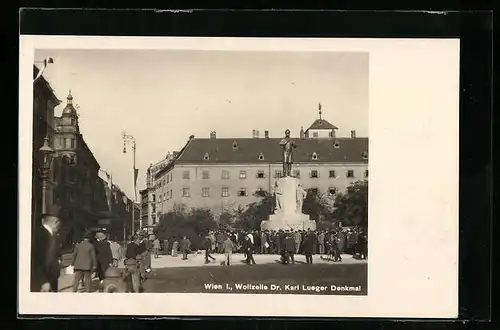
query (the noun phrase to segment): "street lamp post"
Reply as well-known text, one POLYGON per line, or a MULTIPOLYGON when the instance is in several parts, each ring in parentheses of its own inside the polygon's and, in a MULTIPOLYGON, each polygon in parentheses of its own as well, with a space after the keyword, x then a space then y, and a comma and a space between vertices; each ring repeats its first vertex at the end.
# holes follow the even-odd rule
POLYGON ((49 176, 54 154, 54 150, 49 146, 49 138, 45 136, 43 146, 39 150, 40 155, 39 159, 41 172, 41 177, 42 199, 42 214, 47 214, 47 196, 49 176))
POLYGON ((135 205, 137 197, 136 194, 136 177, 135 179, 136 173, 136 142, 135 137, 125 132, 122 133, 123 143, 124 141, 123 153, 127 153, 127 144, 130 144, 132 149, 133 155, 133 168, 132 179, 133 194, 132 199, 133 197, 132 206, 132 216, 131 233, 132 235, 135 231, 135 205))

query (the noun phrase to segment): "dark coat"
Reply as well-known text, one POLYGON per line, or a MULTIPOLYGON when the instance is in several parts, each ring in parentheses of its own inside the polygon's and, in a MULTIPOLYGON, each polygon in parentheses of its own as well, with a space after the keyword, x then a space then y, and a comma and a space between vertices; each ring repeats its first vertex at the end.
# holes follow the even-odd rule
POLYGON ((294 252, 295 250, 295 242, 294 238, 290 237, 286 237, 284 240, 284 247, 285 251, 290 252, 294 252))
POLYGON ((311 233, 307 233, 304 237, 303 244, 303 249, 304 253, 314 253, 316 244, 317 244, 317 239, 316 235, 312 232, 311 233))
POLYGON ((48 282, 51 286, 51 291, 56 292, 58 291, 58 279, 60 275, 61 269, 59 264, 59 260, 61 253, 58 242, 57 236, 50 234, 43 226, 34 231, 34 243, 32 247, 31 266, 31 292, 40 292, 42 285, 48 282))
POLYGON ((191 241, 188 239, 182 239, 180 243, 180 250, 183 251, 189 251, 191 248, 191 241))
POLYGON ((110 243, 106 241, 99 241, 95 240, 94 244, 96 255, 97 262, 100 268, 106 269, 113 261, 112 251, 111 250, 110 243))
POLYGON ((95 269, 97 266, 96 252, 94 247, 92 243, 91 244, 88 240, 84 240, 77 244, 73 252, 72 265, 75 270, 84 270, 89 271, 95 269))

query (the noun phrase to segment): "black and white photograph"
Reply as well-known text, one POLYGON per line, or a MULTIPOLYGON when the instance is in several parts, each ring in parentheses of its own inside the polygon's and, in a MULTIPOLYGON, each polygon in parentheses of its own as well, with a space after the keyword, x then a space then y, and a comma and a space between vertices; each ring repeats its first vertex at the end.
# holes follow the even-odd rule
POLYGON ((361 52, 264 52, 177 50, 49 50, 35 50, 34 76, 33 141, 34 159, 42 166, 33 168, 33 247, 32 290, 62 292, 144 292, 338 294, 367 295, 368 219, 368 88, 369 54, 361 52), (45 258, 52 239, 56 239, 52 260, 45 258), (47 278, 42 275, 51 273, 43 267, 54 264, 54 273, 47 278))
POLYGON ((136 314, 155 315, 185 312, 180 306, 163 309, 162 300, 174 299, 197 315, 246 315, 246 303, 259 311, 249 315, 283 315, 295 308, 295 315, 329 315, 329 298, 340 315, 387 315, 390 303, 395 314, 409 315, 411 305, 436 299, 436 288, 453 293, 455 282, 442 280, 456 274, 456 223, 457 128, 450 123, 457 118, 458 81, 456 44, 451 42, 424 47, 416 42, 396 42, 392 48, 375 40, 265 40, 229 38, 142 38, 26 36, 21 52, 21 117, 28 118, 21 127, 24 164, 20 180, 24 184, 20 220, 22 247, 19 271, 27 309, 45 309, 47 313, 101 313, 103 304, 114 314, 136 314), (434 80, 441 88, 439 97, 434 86, 420 87, 420 104, 405 101, 415 89, 412 85, 426 86, 420 78, 427 72, 434 72, 434 80), (422 149, 422 136, 433 137, 431 162, 418 156, 422 149), (403 293, 408 298, 420 294, 426 298, 394 308, 403 293), (426 238, 429 222, 433 223, 431 239, 442 245, 428 245, 426 238), (34 301, 42 298, 55 303, 42 306, 34 301), (445 169, 438 178, 433 170, 438 165, 445 169), (425 62, 425 70, 409 63, 425 62), (119 307, 131 298, 135 304, 119 307), (318 311, 313 302, 326 306, 318 311), (141 308, 149 300, 153 307, 141 308), (297 306, 289 299, 302 300, 297 306))

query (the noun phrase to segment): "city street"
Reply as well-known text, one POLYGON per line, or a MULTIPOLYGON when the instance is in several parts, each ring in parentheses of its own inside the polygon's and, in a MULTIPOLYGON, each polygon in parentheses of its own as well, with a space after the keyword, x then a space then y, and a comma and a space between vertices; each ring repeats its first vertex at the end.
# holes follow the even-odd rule
MULTIPOLYGON (((152 258, 152 270, 148 275, 148 279, 144 285, 145 292, 179 292, 194 293, 198 292, 215 293, 226 293, 232 291, 225 288, 215 291, 205 288, 206 284, 214 283, 233 286, 237 284, 284 285, 305 285, 313 283, 317 285, 341 285, 354 286, 361 285, 361 292, 339 292, 335 294, 353 294, 364 295, 367 291, 367 261, 355 259, 350 255, 343 255, 343 262, 331 262, 317 255, 313 257, 314 264, 310 265, 305 264, 305 257, 301 255, 296 255, 296 265, 285 265, 279 264, 279 255, 253 255, 257 265, 250 266, 243 263, 244 256, 240 254, 233 254, 233 266, 221 266, 220 262, 224 260, 224 256, 220 254, 212 255, 217 259, 208 264, 204 264, 204 253, 189 255, 188 260, 182 260, 183 257, 161 256, 157 259, 152 258)), ((63 275, 59 279, 60 292, 71 292, 71 286, 73 275, 63 275)), ((245 293, 267 293, 261 290, 246 290, 245 293)), ((98 281, 94 280, 93 286, 97 291, 98 281)), ((291 291, 286 291, 285 293, 298 293, 291 291)), ((318 292, 323 295, 329 292, 318 292)), ((123 267, 122 261, 119 267, 123 267)))

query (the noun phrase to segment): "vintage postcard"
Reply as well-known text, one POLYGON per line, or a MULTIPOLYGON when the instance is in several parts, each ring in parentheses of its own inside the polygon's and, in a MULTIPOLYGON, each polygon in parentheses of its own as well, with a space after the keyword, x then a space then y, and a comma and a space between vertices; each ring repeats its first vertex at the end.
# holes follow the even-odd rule
POLYGON ((394 317, 456 317, 458 312, 458 138, 459 40, 180 38, 20 36, 20 188, 19 314, 132 315, 394 317))

